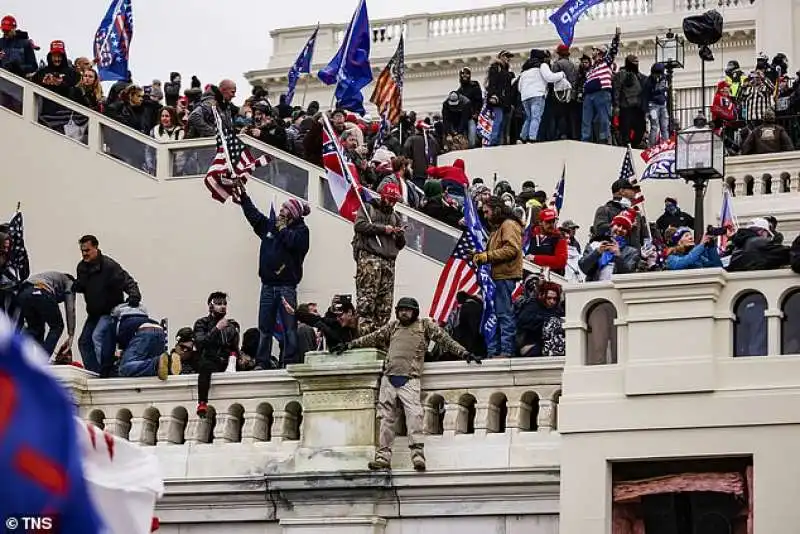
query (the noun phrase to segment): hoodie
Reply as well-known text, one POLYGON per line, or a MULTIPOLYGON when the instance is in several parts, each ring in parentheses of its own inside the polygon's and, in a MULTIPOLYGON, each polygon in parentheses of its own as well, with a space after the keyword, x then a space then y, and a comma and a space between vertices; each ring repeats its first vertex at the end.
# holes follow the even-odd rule
MULTIPOLYGON (((46 65, 37 71, 33 79, 34 82, 55 93, 65 98, 70 98, 73 89, 78 82, 78 77, 77 72, 70 65, 66 54, 63 55, 63 60, 59 66, 54 65, 52 58, 52 54, 48 52, 46 65), (55 84, 45 84, 44 81, 47 77, 48 80, 56 80, 55 84)), ((43 104, 43 109, 49 105, 58 105, 53 102, 45 100, 43 104)))
POLYGON ((4 37, 0 37, 0 50, 6 55, 0 62, 0 67, 20 76, 25 76, 37 71, 37 63, 35 53, 31 44, 28 33, 23 31, 16 31, 13 37, 8 38, 4 37))

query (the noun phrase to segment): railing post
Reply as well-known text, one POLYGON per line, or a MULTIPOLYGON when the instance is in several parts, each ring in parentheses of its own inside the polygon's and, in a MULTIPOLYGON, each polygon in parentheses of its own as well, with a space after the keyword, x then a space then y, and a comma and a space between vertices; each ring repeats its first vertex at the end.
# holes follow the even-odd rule
POLYGON ((505 6, 504 10, 505 22, 505 30, 524 30, 527 26, 527 5, 515 5, 505 6))
POLYGON ((171 161, 169 147, 161 144, 156 150, 156 180, 163 181, 167 179, 171 176, 171 161))
POLYGON ((30 87, 20 86, 23 92, 22 99, 22 116, 27 120, 35 123, 37 120, 37 111, 36 109, 37 101, 35 92, 30 87))

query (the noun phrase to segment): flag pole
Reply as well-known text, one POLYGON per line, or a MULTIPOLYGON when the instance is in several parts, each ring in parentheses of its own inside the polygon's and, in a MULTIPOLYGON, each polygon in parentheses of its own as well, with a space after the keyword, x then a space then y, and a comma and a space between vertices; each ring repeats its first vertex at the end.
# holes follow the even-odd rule
POLYGON ((234 177, 234 172, 226 140, 225 139, 223 126, 221 118, 215 104, 212 108, 217 128, 218 133, 220 137, 220 141, 224 152, 227 166, 232 178, 234 177))
POLYGON ((301 107, 305 108, 305 103, 308 89, 309 81, 310 74, 306 73, 304 76, 304 88, 303 97, 301 105, 301 107))
MULTIPOLYGON (((632 148, 629 142, 627 145, 627 151, 630 156, 631 166, 634 172, 636 183, 640 188, 638 171, 636 169, 632 152, 632 148)), ((646 218, 646 212, 644 202, 642 202, 638 205, 643 218, 647 219, 646 218)), ((643 230, 646 231, 647 238, 652 242, 652 234, 649 227, 649 222, 643 230)))
MULTIPOLYGON (((349 187, 355 189, 356 182, 351 174, 343 155, 339 149, 339 144, 338 139, 333 140, 339 161, 341 167, 346 176, 345 177, 348 181, 349 187)), ((360 206, 364 211, 366 217, 369 224, 373 224, 372 220, 361 196, 360 191, 355 190, 360 206)), ((336 135, 334 130, 326 114, 323 113, 324 128, 327 128, 330 134, 336 135)), ((382 243, 380 242, 380 238, 376 235, 375 237, 379 247, 382 247, 382 243)))
POLYGON ((17 213, 20 212, 21 206, 21 201, 19 201, 17 202, 16 211, 17 213))

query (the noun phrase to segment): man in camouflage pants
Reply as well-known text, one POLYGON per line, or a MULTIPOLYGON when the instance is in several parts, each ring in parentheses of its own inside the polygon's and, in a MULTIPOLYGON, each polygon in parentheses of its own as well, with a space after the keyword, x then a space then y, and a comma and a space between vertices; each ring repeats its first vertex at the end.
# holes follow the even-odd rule
POLYGON ((423 410, 421 402, 421 383, 420 379, 427 347, 431 340, 437 342, 443 351, 463 357, 467 362, 482 363, 480 357, 473 355, 456 342, 430 318, 419 318, 419 304, 415 299, 404 297, 399 300, 396 309, 396 319, 370 334, 333 348, 331 352, 340 353, 350 349, 380 346, 389 346, 380 385, 378 404, 378 416, 380 420, 379 443, 375 459, 368 464, 371 470, 391 469, 392 446, 395 436, 395 425, 399 404, 403 407, 414 469, 421 472, 426 469, 422 437, 423 427, 423 410))
POLYGON ((388 322, 391 316, 395 275, 395 261, 399 252, 406 244, 404 229, 400 215, 394 211, 395 204, 401 200, 401 194, 397 184, 389 183, 380 190, 380 198, 363 205, 357 212, 354 228, 353 250, 357 268, 355 277, 359 331, 363 336, 379 328, 388 322))

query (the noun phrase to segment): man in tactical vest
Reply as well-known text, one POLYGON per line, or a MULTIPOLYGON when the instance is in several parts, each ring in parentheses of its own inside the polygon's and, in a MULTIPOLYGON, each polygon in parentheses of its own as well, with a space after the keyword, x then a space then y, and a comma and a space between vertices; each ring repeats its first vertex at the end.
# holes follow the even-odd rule
POLYGON ((368 464, 371 470, 391 469, 391 447, 395 437, 394 427, 397 415, 398 400, 404 411, 414 470, 424 471, 426 467, 422 440, 423 422, 423 409, 421 403, 421 384, 420 379, 426 351, 431 340, 439 344, 443 351, 462 357, 468 362, 482 363, 481 358, 469 352, 454 340, 430 318, 419 318, 420 309, 417 300, 405 297, 400 299, 395 309, 396 318, 374 332, 333 348, 331 352, 340 353, 351 349, 380 346, 388 346, 383 375, 380 384, 378 404, 378 415, 380 420, 379 443, 375 459, 368 464))

